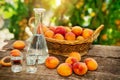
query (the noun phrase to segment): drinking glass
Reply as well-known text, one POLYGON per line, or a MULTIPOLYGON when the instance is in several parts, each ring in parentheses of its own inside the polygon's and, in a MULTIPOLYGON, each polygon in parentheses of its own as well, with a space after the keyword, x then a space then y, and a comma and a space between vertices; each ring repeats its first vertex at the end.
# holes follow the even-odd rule
POLYGON ((32 49, 28 50, 28 52, 26 53, 25 60, 26 68, 26 72, 30 73, 34 73, 37 72, 37 63, 38 65, 37 60, 37 55, 36 55, 34 50, 32 49))
POLYGON ((11 68, 12 72, 16 72, 14 73, 19 72, 21 72, 23 69, 23 55, 20 51, 20 55, 16 56, 12 55, 10 55, 11 57, 11 61, 12 65, 11 68))

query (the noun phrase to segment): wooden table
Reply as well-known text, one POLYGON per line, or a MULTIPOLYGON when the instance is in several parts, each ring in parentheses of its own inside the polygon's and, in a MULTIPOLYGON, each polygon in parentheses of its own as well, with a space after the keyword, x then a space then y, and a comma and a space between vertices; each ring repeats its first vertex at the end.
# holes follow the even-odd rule
MULTIPOLYGON (((11 72, 11 71, 10 67, 4 67, 0 66, 0 80, 120 80, 120 47, 116 46, 110 46, 96 45, 92 45, 92 47, 89 51, 88 54, 82 57, 82 62, 85 58, 90 57, 94 58, 97 61, 99 66, 97 70, 95 71, 89 71, 83 76, 79 76, 73 73, 71 76, 67 77, 63 77, 57 74, 56 69, 49 69, 44 66, 44 64, 40 65, 39 65, 37 73, 33 74, 25 73, 27 72, 23 71, 19 73, 15 73, 11 72)), ((3 52, 1 50, 0 55, 0 59, 5 56, 10 54, 9 53, 9 52, 11 48, 11 43, 12 45, 13 41, 10 41, 4 48, 5 50, 5 48, 9 49, 3 52)), ((55 56, 59 58, 61 62, 64 62, 65 58, 66 57, 57 56, 55 56)), ((23 53, 25 53, 25 50, 23 50, 23 53)))

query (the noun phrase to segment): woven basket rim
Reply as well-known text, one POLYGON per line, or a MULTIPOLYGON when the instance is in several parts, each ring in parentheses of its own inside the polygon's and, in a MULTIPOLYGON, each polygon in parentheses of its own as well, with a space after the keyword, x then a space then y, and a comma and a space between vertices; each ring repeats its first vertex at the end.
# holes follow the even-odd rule
POLYGON ((88 43, 88 42, 92 43, 93 42, 93 38, 91 37, 90 37, 86 39, 81 41, 81 40, 67 41, 69 40, 59 40, 51 38, 45 37, 47 41, 56 43, 63 44, 76 45, 77 44, 88 43))

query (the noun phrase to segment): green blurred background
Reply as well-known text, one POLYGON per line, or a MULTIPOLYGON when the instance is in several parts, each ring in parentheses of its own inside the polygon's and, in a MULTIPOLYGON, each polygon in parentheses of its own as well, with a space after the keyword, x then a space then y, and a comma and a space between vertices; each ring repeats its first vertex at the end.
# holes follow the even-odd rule
MULTIPOLYGON (((77 25, 83 27, 87 27, 95 30, 99 25, 103 24, 105 25, 104 29, 96 41, 94 41, 94 44, 111 45, 113 45, 120 46, 120 0, 0 0, 0 29, 2 34, 5 28, 6 29, 12 34, 12 37, 8 39, 18 39, 25 40, 29 38, 31 34, 30 32, 30 28, 28 25, 28 21, 30 18, 30 17, 34 16, 33 8, 36 7, 41 7, 46 9, 46 11, 44 19, 44 24, 49 25, 56 25, 71 26, 75 26, 77 25)), ((7 35, 7 34, 8 33, 4 34, 7 35)))

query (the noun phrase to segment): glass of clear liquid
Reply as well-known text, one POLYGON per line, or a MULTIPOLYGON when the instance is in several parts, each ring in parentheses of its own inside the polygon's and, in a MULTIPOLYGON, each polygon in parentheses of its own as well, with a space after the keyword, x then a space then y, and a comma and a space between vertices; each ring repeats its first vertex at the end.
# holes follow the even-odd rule
POLYGON ((23 69, 23 56, 21 52, 19 56, 17 56, 11 55, 11 62, 12 64, 11 68, 12 72, 16 72, 14 73, 18 72, 21 72, 23 69))
POLYGON ((31 49, 29 50, 28 51, 26 54, 25 58, 26 70, 27 73, 33 73, 37 72, 37 63, 38 65, 37 60, 37 55, 36 55, 34 50, 31 49))

